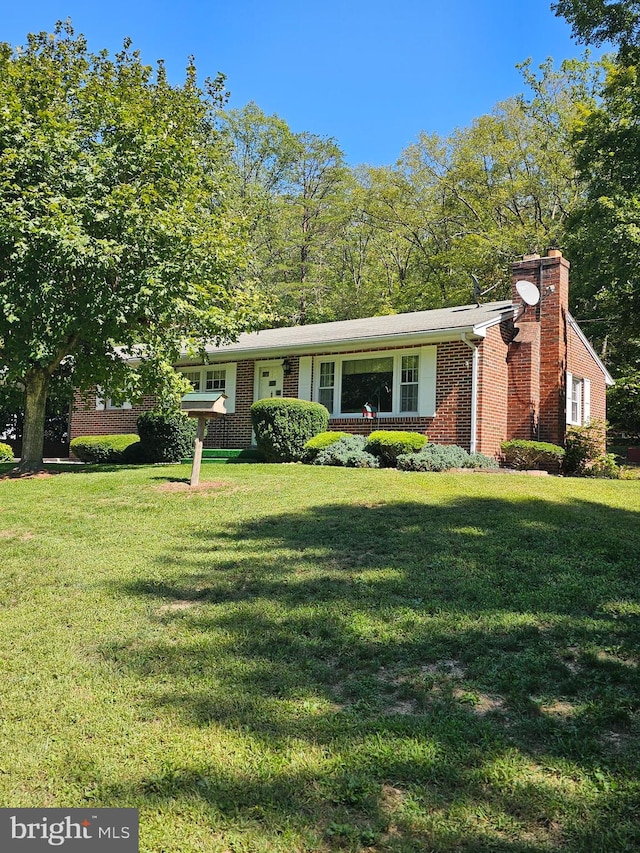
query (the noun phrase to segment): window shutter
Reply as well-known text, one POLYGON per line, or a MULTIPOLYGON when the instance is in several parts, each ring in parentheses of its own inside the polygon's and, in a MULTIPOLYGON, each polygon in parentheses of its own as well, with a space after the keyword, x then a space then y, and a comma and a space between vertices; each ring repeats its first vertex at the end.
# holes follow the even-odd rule
POLYGON ((583 424, 589 424, 591 416, 590 413, 590 380, 584 378, 583 383, 583 424))
POLYGON ((236 400, 236 389, 237 367, 236 363, 224 365, 225 373, 225 389, 224 393, 228 396, 225 402, 225 407, 228 414, 232 414, 235 413, 236 400))
POLYGON ((298 399, 310 401, 312 397, 312 365, 313 359, 309 356, 299 358, 298 399))
POLYGON ((566 423, 571 425, 572 421, 571 415, 572 405, 572 393, 573 377, 572 373, 568 372, 566 374, 566 423))
POLYGON ((101 396, 103 392, 101 388, 97 387, 96 389, 95 408, 96 411, 101 411, 105 410, 106 406, 106 400, 101 396))
POLYGON ((433 346, 421 347, 420 353, 419 380, 419 416, 432 417, 435 415, 436 403, 436 359, 437 347, 433 346))

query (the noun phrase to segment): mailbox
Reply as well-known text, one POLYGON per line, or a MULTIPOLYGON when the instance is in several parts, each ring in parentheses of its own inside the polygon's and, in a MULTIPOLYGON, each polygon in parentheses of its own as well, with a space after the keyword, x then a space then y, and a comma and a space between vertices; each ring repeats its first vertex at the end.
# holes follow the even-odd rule
POLYGON ((181 406, 181 410, 191 417, 204 418, 214 418, 220 415, 226 414, 225 402, 228 395, 203 392, 192 392, 182 396, 181 406))

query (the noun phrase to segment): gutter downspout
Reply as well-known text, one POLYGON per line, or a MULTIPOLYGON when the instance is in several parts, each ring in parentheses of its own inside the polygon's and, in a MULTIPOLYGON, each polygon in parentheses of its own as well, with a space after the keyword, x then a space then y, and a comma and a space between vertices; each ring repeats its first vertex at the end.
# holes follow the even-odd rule
POLYGON ((461 336, 462 341, 472 350, 472 374, 471 397, 471 419, 470 430, 471 434, 470 443, 470 453, 475 453, 477 448, 477 412, 478 382, 479 360, 479 348, 467 338, 467 333, 463 333, 461 336))

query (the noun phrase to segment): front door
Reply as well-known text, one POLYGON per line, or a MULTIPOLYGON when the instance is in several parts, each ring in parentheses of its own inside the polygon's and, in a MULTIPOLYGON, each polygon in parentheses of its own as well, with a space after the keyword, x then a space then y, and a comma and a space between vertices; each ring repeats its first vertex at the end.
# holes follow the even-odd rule
POLYGON ((270 366, 259 367, 258 399, 278 397, 282 397, 283 389, 283 370, 281 365, 274 365, 270 366))

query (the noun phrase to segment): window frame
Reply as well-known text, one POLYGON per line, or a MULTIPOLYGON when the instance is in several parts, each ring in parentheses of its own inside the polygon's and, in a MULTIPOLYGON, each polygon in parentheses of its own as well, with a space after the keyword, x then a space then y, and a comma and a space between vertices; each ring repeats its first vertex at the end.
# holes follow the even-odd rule
POLYGON ((330 386, 321 386, 321 364, 334 363, 333 411, 329 411, 330 419, 362 418, 362 411, 345 413, 341 412, 342 392, 343 363, 347 361, 364 360, 375 358, 393 358, 392 399, 392 410, 388 412, 378 412, 378 419, 392 418, 431 417, 435 416, 435 385, 437 348, 435 344, 421 347, 412 347, 390 350, 372 350, 319 355, 314 358, 312 399, 320 403, 320 390, 328 391, 330 386), (402 386, 407 384, 402 382, 402 359, 407 356, 418 356, 418 382, 409 384, 417 384, 417 409, 401 411, 402 386))
POLYGON ((566 424, 572 426, 577 426, 588 425, 591 419, 591 382, 588 378, 577 376, 567 370, 566 377, 566 386, 565 390, 566 398, 566 424))

